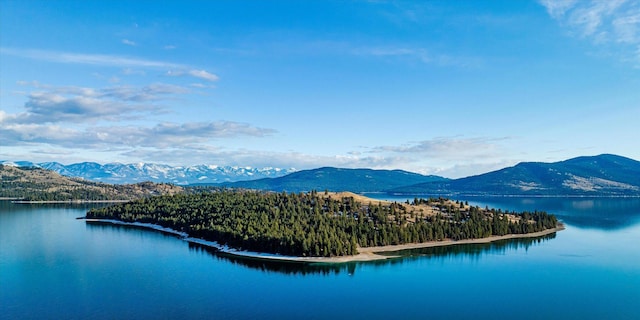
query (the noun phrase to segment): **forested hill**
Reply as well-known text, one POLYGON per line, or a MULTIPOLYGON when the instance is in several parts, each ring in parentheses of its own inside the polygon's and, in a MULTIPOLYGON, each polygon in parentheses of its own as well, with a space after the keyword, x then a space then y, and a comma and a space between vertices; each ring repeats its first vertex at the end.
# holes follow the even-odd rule
POLYGON ((435 181, 447 181, 447 178, 436 176, 427 176, 400 170, 349 169, 343 168, 325 167, 321 168, 295 172, 282 177, 274 178, 269 178, 224 184, 229 187, 263 190, 296 192, 316 190, 363 192, 381 192, 389 189, 421 183, 435 181))
POLYGON ((640 162, 635 160, 615 155, 604 154, 599 156, 579 157, 555 163, 525 162, 515 166, 471 177, 441 182, 431 182, 396 188, 390 188, 390 192, 394 193, 415 194, 447 194, 470 195, 511 195, 598 196, 640 196, 640 162))
POLYGON ((55 172, 39 168, 20 168, 12 166, 0 165, 0 198, 13 198, 28 201, 93 201, 116 200, 130 200, 153 195, 173 194, 183 192, 183 188, 168 184, 159 184, 147 182, 125 185, 113 185, 88 181, 82 179, 65 177, 55 172))
POLYGON ((352 196, 342 196, 315 192, 305 193, 282 193, 228 190, 210 193, 183 194, 148 198, 89 211, 86 217, 96 219, 114 219, 126 222, 152 223, 186 233, 190 236, 218 242, 239 249, 296 256, 340 256, 357 254, 358 247, 381 246, 442 240, 446 238, 455 240, 483 238, 496 235, 531 233, 557 227, 556 217, 543 212, 510 213, 492 209, 475 207, 441 198, 435 199, 416 199, 411 203, 394 203, 374 200, 358 201, 352 196))

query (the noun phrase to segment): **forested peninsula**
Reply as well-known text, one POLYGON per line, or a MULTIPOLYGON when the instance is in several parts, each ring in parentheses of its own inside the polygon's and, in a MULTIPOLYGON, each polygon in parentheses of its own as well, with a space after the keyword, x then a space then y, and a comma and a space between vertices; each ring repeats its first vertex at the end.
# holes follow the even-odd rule
POLYGON ((128 223, 139 223, 152 224, 178 231, 191 237, 212 241, 240 250, 299 257, 339 257, 356 255, 363 248, 434 242, 446 240, 485 239, 490 237, 531 234, 558 228, 558 222, 555 216, 540 211, 519 213, 479 207, 443 198, 415 199, 411 202, 401 203, 375 200, 348 193, 280 193, 237 190, 219 190, 221 191, 159 196, 89 210, 85 218, 116 220, 128 223))

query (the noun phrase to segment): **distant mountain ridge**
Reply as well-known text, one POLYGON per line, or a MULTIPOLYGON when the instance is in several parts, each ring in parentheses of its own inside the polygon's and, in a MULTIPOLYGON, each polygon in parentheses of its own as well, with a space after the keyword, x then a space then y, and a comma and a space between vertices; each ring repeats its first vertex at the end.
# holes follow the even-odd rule
POLYGON ((419 194, 456 196, 461 195, 550 196, 640 196, 640 162, 629 158, 610 154, 585 156, 552 163, 534 162, 523 162, 514 166, 474 176, 457 179, 449 179, 437 176, 430 176, 399 170, 352 169, 327 167, 298 171, 291 169, 205 166, 177 167, 154 164, 100 164, 89 162, 67 165, 51 162, 42 163, 20 162, 12 163, 0 161, 8 165, 44 168, 52 170, 66 176, 80 177, 88 180, 119 184, 147 181, 197 185, 201 184, 262 190, 295 192, 315 190, 348 191, 359 193, 372 192, 383 192, 412 195, 419 194))
POLYGON ((31 167, 24 166, 20 167, 0 164, 0 198, 10 198, 28 201, 94 201, 117 200, 129 200, 158 195, 182 193, 185 189, 175 185, 163 183, 144 182, 133 184, 120 184, 116 185, 90 181, 83 179, 63 176, 51 170, 31 166, 31 167))
POLYGON ((48 162, 36 163, 25 161, 0 161, 0 164, 22 167, 36 167, 51 170, 68 177, 78 177, 93 181, 120 184, 126 184, 146 181, 171 183, 181 185, 201 183, 212 184, 257 179, 271 177, 279 177, 297 171, 294 169, 285 169, 269 167, 263 168, 205 165, 188 166, 186 167, 161 164, 142 163, 130 164, 113 163, 103 164, 92 162, 86 162, 64 165, 57 162, 48 162))
POLYGON ((596 156, 584 156, 553 163, 531 162, 523 162, 514 166, 483 174, 454 180, 435 182, 429 182, 389 189, 389 193, 404 194, 436 194, 459 195, 502 195, 527 196, 640 196, 640 162, 626 157, 608 154, 603 154, 596 156))
POLYGON ((352 169, 327 167, 317 169, 303 170, 289 174, 285 176, 276 178, 269 178, 247 181, 245 181, 223 184, 229 187, 253 189, 276 191, 298 192, 316 190, 321 191, 325 190, 332 191, 371 192, 380 192, 392 188, 424 182, 437 181, 448 181, 449 179, 437 176, 428 176, 401 170, 352 169))

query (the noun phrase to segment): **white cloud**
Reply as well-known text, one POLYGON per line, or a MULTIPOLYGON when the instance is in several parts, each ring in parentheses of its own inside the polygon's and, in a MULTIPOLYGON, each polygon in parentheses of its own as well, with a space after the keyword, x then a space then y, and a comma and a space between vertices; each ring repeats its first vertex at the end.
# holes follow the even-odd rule
POLYGON ((179 154, 184 155, 191 149, 209 146, 215 141, 245 137, 261 138, 275 134, 275 130, 233 121, 211 121, 178 123, 174 122, 163 122, 153 125, 144 125, 139 119, 149 120, 149 116, 163 113, 164 109, 159 103, 191 92, 189 88, 168 84, 159 83, 141 87, 125 86, 114 86, 102 88, 93 88, 73 86, 52 86, 35 82, 22 82, 22 86, 31 86, 36 89, 28 94, 23 112, 9 113, 0 109, 0 145, 8 147, 26 146, 39 149, 56 148, 64 148, 86 152, 117 149, 121 152, 130 151, 139 148, 150 148, 158 150, 176 147, 185 151, 179 154))
POLYGON ((216 86, 211 84, 196 83, 192 83, 188 85, 190 86, 190 87, 202 89, 211 88, 216 88, 216 86))
POLYGON ((192 137, 215 138, 225 138, 239 136, 248 136, 261 137, 273 134, 277 131, 271 129, 261 128, 252 126, 246 123, 235 122, 231 121, 220 121, 216 122, 195 122, 179 124, 173 123, 161 123, 152 128, 143 130, 142 134, 151 138, 164 137, 186 137, 187 140, 192 137))
POLYGON ((110 156, 119 157, 136 150, 145 150, 158 153, 169 150, 176 156, 184 157, 193 151, 210 149, 217 144, 224 144, 224 140, 268 137, 277 133, 274 129, 260 127, 238 121, 161 122, 156 124, 145 124, 153 120, 153 116, 166 112, 162 103, 193 92, 188 87, 159 83, 139 87, 120 85, 101 88, 94 88, 75 86, 55 86, 34 82, 20 81, 20 85, 32 88, 32 92, 25 93, 26 101, 21 112, 9 113, 5 110, 0 110, 0 143, 4 152, 10 151, 15 154, 28 152, 35 156, 42 157, 50 152, 41 152, 36 155, 36 150, 51 150, 62 149, 84 154, 98 154, 110 151, 110 156))
POLYGON ((572 34, 585 39, 589 39, 600 48, 624 61, 633 61, 636 67, 640 67, 640 2, 624 0, 586 0, 582 1, 550 0, 540 0, 541 5, 545 6, 550 16, 558 21, 572 34))
POLYGON ((125 68, 122 70, 122 74, 125 75, 141 75, 143 76, 147 73, 146 72, 142 70, 138 70, 130 68, 125 68))
MULTIPOLYGON (((117 55, 93 54, 86 54, 62 52, 42 50, 6 48, 0 48, 0 54, 10 55, 25 58, 60 63, 79 64, 116 67, 123 68, 123 74, 129 75, 133 74, 144 75, 144 71, 136 69, 168 69, 167 75, 172 76, 181 76, 186 75, 209 81, 217 81, 220 77, 202 69, 195 69, 188 65, 164 61, 135 58, 117 55)), ((135 43, 125 39, 123 43, 130 45, 135 45, 135 43)))
POLYGON ((194 77, 209 81, 217 81, 219 78, 215 75, 208 72, 204 70, 190 70, 189 69, 188 74, 194 77))
POLYGON ((471 176, 501 169, 507 167, 515 165, 518 161, 512 160, 490 160, 482 162, 478 161, 473 161, 446 166, 429 170, 425 173, 438 175, 450 178, 458 178, 471 176))
POLYGON ((220 78, 216 75, 208 72, 204 70, 197 70, 193 69, 195 70, 171 70, 166 73, 167 76, 173 77, 190 76, 204 80, 210 81, 213 82, 218 80, 220 78))
POLYGON ((498 168, 506 151, 502 142, 511 139, 504 137, 498 138, 476 137, 437 137, 430 139, 399 145, 388 145, 369 148, 366 153, 381 158, 390 159, 388 169, 399 168, 425 174, 434 174, 454 178, 480 173, 487 168, 498 168))
POLYGON ((107 121, 115 121, 133 117, 138 117, 143 114, 163 112, 163 108, 157 102, 192 92, 187 87, 159 83, 141 87, 123 86, 115 86, 103 88, 92 88, 73 86, 51 86, 38 83, 26 83, 22 85, 31 85, 37 89, 27 95, 27 101, 24 106, 25 111, 11 116, 16 123, 50 123, 69 122, 80 123, 100 120, 107 121))
POLYGON ((48 149, 81 150, 85 153, 100 153, 110 149, 110 158, 128 159, 135 161, 170 163, 180 165, 194 164, 247 165, 258 167, 270 166, 306 169, 328 166, 351 168, 401 169, 427 174, 435 174, 451 177, 460 177, 483 172, 513 164, 500 161, 501 147, 496 143, 501 139, 467 138, 438 138, 400 146, 390 146, 374 147, 364 152, 347 152, 343 154, 326 155, 289 151, 253 150, 226 144, 222 140, 236 138, 260 138, 277 134, 276 130, 258 127, 245 123, 225 121, 179 123, 166 122, 151 126, 126 125, 74 128, 53 124, 28 124, 16 123, 4 113, 0 114, 0 144, 7 147, 34 148, 39 150, 48 149))
POLYGON ((583 36, 592 36, 598 34, 608 33, 609 23, 618 16, 625 13, 617 12, 615 11, 627 0, 610 0, 606 1, 593 1, 589 6, 579 6, 573 9, 570 14, 568 23, 580 30, 583 36))
MULTIPOLYGON (((151 127, 133 126, 111 126, 75 128, 48 123, 19 123, 5 117, 0 122, 0 144, 7 146, 14 146, 40 144, 73 149, 77 148, 102 150, 117 147, 128 151, 140 148, 151 148, 159 150, 170 148, 176 148, 185 150, 196 149, 209 145, 212 139, 224 139, 240 137, 265 137, 277 132, 272 129, 256 127, 249 124, 229 121, 174 123, 161 123, 151 127)), ((188 153, 179 153, 183 156, 188 153)))
POLYGON ((55 125, 29 124, 13 123, 9 120, 0 122, 0 144, 7 147, 12 146, 16 146, 54 142, 57 141, 71 141, 70 139, 77 137, 79 131, 72 129, 55 125))
POLYGON ((616 41, 624 43, 633 44, 640 44, 640 9, 638 9, 633 11, 627 12, 627 14, 619 17, 612 22, 615 34, 617 34, 616 41))
POLYGON ((381 58, 388 58, 407 59, 420 62, 422 63, 445 67, 453 66, 454 67, 477 67, 482 65, 482 61, 480 59, 472 57, 465 57, 442 54, 432 53, 428 49, 419 47, 395 46, 374 46, 372 47, 362 46, 360 47, 354 47, 348 50, 352 54, 360 56, 367 56, 381 58))
POLYGON ((246 136, 253 137, 264 137, 276 133, 274 129, 260 128, 243 123, 228 121, 215 121, 217 122, 160 123, 152 127, 128 126, 116 126, 89 128, 83 134, 94 138, 90 140, 93 145, 117 145, 134 149, 141 147, 161 149, 176 148, 185 150, 207 145, 214 139, 222 139, 246 136))
POLYGON ((545 6, 550 16, 557 19, 562 17, 568 10, 574 6, 577 0, 540 0, 540 3, 545 6))
POLYGON ((260 150, 232 149, 221 147, 193 145, 186 147, 182 146, 175 148, 137 148, 123 153, 124 156, 149 162, 171 163, 180 165, 199 164, 237 165, 239 164, 260 167, 270 166, 303 169, 309 169, 327 166, 347 168, 402 169, 423 174, 433 174, 453 178, 463 177, 498 169, 515 164, 516 161, 506 161, 493 158, 480 159, 468 158, 463 161, 454 162, 444 159, 433 160, 429 158, 415 159, 402 155, 398 156, 382 155, 367 155, 350 153, 334 155, 322 155, 297 152, 283 152, 260 150), (183 154, 188 153, 190 163, 186 163, 183 154))
POLYGON ((129 67, 152 68, 179 69, 183 69, 187 68, 185 65, 162 61, 134 58, 116 55, 94 54, 86 54, 62 52, 42 50, 5 48, 0 48, 0 53, 10 55, 33 59, 60 63, 81 64, 107 66, 120 67, 124 68, 129 67))
POLYGON ((126 39, 122 39, 122 43, 126 45, 132 46, 136 46, 137 45, 136 42, 126 39))
POLYGON ((397 168, 393 163, 401 163, 394 158, 384 157, 358 157, 346 155, 319 155, 296 152, 283 152, 259 150, 236 149, 208 146, 194 146, 180 149, 164 148, 166 149, 140 148, 123 153, 124 156, 151 162, 167 162, 181 165, 185 165, 184 152, 188 153, 190 164, 201 164, 236 165, 240 164, 255 167, 265 167, 269 166, 287 168, 308 169, 329 166, 351 168, 397 168))
POLYGON ((416 142, 400 146, 381 146, 373 148, 371 152, 378 153, 400 153, 412 156, 427 157, 434 159, 445 159, 449 160, 458 159, 467 159, 470 157, 478 158, 479 157, 494 157, 501 147, 495 142, 507 139, 505 138, 471 138, 449 137, 439 137, 433 139, 416 142))

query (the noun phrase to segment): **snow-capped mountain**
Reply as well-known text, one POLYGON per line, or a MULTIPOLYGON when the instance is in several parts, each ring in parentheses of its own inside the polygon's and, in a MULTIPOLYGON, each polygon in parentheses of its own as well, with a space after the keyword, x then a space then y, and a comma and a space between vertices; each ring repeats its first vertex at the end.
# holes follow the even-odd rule
POLYGON ((242 181, 265 178, 273 178, 283 176, 296 171, 294 168, 286 169, 269 167, 260 168, 229 166, 199 165, 184 167, 161 164, 143 163, 126 164, 116 163, 100 164, 92 162, 85 162, 66 165, 55 162, 34 163, 26 161, 0 161, 0 164, 23 167, 38 167, 54 171, 64 176, 79 177, 89 180, 118 184, 142 182, 142 181, 167 182, 181 185, 203 183, 216 183, 242 181))

